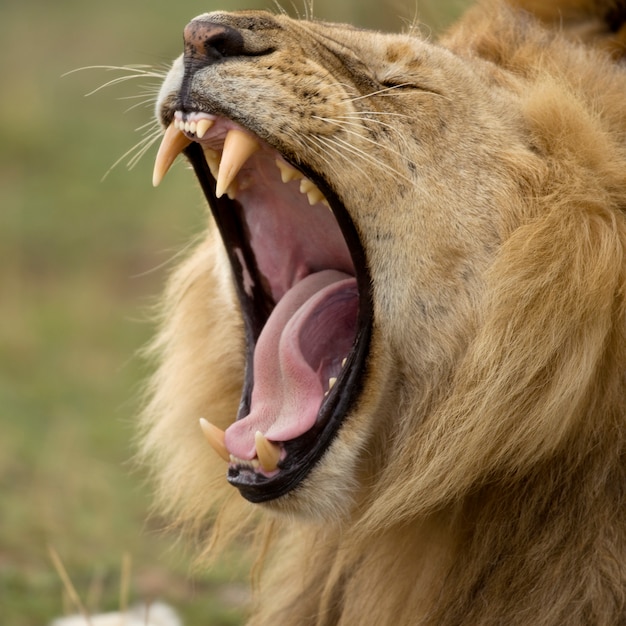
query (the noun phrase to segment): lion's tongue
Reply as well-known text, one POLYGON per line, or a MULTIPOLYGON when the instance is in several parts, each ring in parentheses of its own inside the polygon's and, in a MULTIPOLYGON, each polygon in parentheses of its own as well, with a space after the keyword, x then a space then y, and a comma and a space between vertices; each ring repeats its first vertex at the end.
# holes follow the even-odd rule
POLYGON ((258 430, 272 441, 285 441, 293 439, 308 431, 314 425, 324 396, 325 386, 330 375, 336 375, 342 360, 350 350, 354 339, 358 301, 358 293, 355 279, 347 274, 333 270, 325 270, 308 276, 287 292, 275 307, 258 339, 254 355, 254 384, 249 415, 237 421, 226 430, 225 444, 230 453, 238 458, 250 460, 255 456, 254 436, 258 430))

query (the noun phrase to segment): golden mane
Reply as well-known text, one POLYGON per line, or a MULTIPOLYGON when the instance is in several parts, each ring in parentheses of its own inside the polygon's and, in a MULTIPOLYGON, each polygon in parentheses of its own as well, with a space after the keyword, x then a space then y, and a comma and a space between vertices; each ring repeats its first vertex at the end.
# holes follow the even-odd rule
MULTIPOLYGON (((303 486, 262 507, 246 502, 225 479, 224 462, 210 451, 199 435, 198 416, 225 430, 237 414, 245 368, 244 328, 224 248, 216 227, 170 280, 161 332, 152 349, 160 364, 152 381, 143 423, 142 454, 154 469, 159 506, 178 524, 198 535, 204 557, 212 557, 247 528, 258 528, 263 564, 249 624, 338 624, 615 625, 626 621, 626 256, 626 70, 624 65, 626 6, 622 0, 484 2, 469 11, 423 58, 439 72, 457 74, 457 61, 472 69, 461 89, 470 94, 466 106, 472 110, 475 85, 483 85, 497 104, 485 101, 484 141, 498 157, 486 164, 476 193, 491 194, 484 204, 494 211, 492 229, 474 258, 472 232, 464 235, 467 246, 435 238, 432 245, 461 277, 456 295, 437 304, 457 307, 436 317, 419 346, 408 328, 390 348, 384 324, 393 325, 394 294, 413 293, 418 276, 398 269, 391 284, 378 288, 389 250, 367 240, 375 301, 374 330, 361 394, 349 419, 303 486)), ((359 43, 373 53, 362 62, 378 71, 378 57, 395 58, 400 44, 358 31, 359 43)), ((457 134, 448 146, 457 159, 482 159, 478 145, 457 134)), ((372 166, 367 174, 404 206, 399 182, 372 166)), ((441 166, 436 172, 441 192, 468 184, 460 173, 441 166)), ((470 199, 461 195, 452 210, 460 217, 470 199)), ((467 225, 484 229, 482 215, 467 225)), ((463 127, 463 118, 443 121, 463 127)), ((404 127, 406 145, 415 139, 404 127)), ((401 221, 391 223, 400 236, 401 221)))

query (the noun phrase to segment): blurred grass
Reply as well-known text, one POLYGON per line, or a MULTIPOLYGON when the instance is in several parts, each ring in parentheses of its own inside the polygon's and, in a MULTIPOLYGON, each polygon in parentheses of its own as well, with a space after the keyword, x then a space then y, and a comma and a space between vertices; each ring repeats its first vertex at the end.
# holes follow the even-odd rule
MULTIPOLYGON (((234 559, 211 573, 191 576, 189 555, 174 546, 173 538, 157 531, 164 523, 148 516, 150 492, 132 466, 133 419, 138 410, 139 389, 148 372, 146 366, 136 354, 154 332, 147 316, 176 254, 204 227, 204 202, 186 170, 178 164, 157 191, 150 184, 153 148, 131 173, 120 165, 101 180, 112 164, 140 138, 133 130, 152 118, 152 103, 129 109, 137 101, 120 99, 138 94, 155 81, 141 80, 109 88, 86 99, 82 96, 118 74, 92 69, 61 77, 65 73, 83 66, 138 63, 164 67, 180 52, 182 28, 193 15, 217 8, 273 8, 271 1, 221 1, 109 0, 105 3, 70 0, 2 0, 0 13, 0 288, 0 623, 10 626, 40 626, 64 612, 62 586, 47 553, 48 544, 58 550, 81 596, 102 586, 97 609, 116 609, 119 597, 119 569, 124 553, 133 559, 131 600, 165 599, 175 605, 189 624, 227 625, 240 622, 246 593, 242 585, 244 566, 234 559)), ((397 30, 413 17, 400 2, 316 0, 316 15, 328 19, 352 21, 363 26, 397 30)), ((450 17, 434 1, 435 8, 436 26, 450 17)))

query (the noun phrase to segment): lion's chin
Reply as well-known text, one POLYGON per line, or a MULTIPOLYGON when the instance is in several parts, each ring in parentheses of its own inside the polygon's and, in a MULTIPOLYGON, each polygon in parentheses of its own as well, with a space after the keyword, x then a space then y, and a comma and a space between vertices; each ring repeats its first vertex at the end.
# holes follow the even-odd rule
MULTIPOLYGON (((362 245, 349 214, 329 183, 302 163, 295 166, 269 144, 230 119, 201 112, 187 113, 174 112, 156 160, 153 184, 159 183, 178 154, 183 151, 190 161, 203 188, 228 254, 246 330, 246 370, 238 418, 224 432, 204 420, 200 423, 207 439, 228 464, 228 480, 251 502, 267 502, 287 495, 307 478, 334 441, 361 390, 372 327, 370 281, 362 245)), ((345 478, 350 472, 345 468, 339 471, 345 478)))

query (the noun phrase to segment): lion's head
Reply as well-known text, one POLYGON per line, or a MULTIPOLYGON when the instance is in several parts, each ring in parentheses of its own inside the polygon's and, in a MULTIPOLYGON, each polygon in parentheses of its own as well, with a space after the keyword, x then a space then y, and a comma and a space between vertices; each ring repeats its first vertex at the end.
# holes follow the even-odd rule
MULTIPOLYGON (((157 458, 164 502, 181 517, 201 523, 228 499, 229 523, 255 508, 238 497, 327 525, 324 539, 337 549, 328 527, 355 527, 361 540, 373 532, 405 529, 438 517, 435 534, 444 536, 438 566, 454 581, 456 549, 478 550, 477 537, 458 520, 504 515, 502 503, 533 506, 533 485, 552 495, 567 493, 575 476, 580 490, 593 489, 582 477, 589 468, 595 490, 623 476, 626 346, 625 332, 626 160, 625 70, 608 55, 539 25, 516 7, 490 5, 472 13, 437 45, 415 34, 391 35, 260 12, 212 13, 199 16, 185 28, 185 52, 172 67, 158 98, 157 113, 166 131, 154 172, 158 184, 180 151, 187 157, 211 206, 208 238, 172 279, 166 324, 158 344, 163 364, 155 378, 144 449, 157 458), (202 416, 204 430, 219 455, 206 451, 197 422, 202 416)), ((621 15, 620 3, 602 3, 592 22, 605 25, 585 36, 603 47, 616 40, 605 16, 621 15)), ((606 492, 614 508, 619 496, 606 492)))

